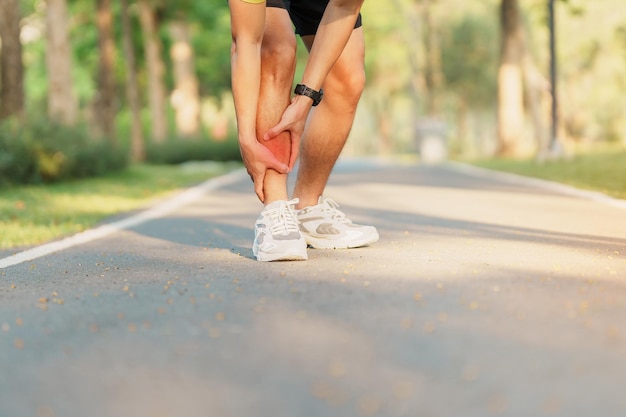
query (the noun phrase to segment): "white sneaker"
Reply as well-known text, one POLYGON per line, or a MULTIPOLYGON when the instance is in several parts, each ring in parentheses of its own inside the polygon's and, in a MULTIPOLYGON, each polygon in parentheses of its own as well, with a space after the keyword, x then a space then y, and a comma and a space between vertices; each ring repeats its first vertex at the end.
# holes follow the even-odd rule
POLYGON ((298 211, 297 214, 300 230, 307 244, 314 248, 325 249, 340 249, 362 247, 378 241, 379 237, 376 227, 354 224, 338 209, 339 205, 333 199, 320 197, 319 201, 317 205, 304 208, 298 211))
POLYGON ((307 260, 307 245, 302 236, 299 230, 296 216, 294 206, 298 202, 298 198, 289 201, 279 200, 265 206, 255 224, 255 237, 253 245, 253 253, 258 261, 307 260))

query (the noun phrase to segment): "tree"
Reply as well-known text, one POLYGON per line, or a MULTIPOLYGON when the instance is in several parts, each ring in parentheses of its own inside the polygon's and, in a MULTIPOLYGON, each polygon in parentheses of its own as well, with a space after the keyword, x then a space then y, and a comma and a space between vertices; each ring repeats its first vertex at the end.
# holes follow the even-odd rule
POLYGON ((121 13, 122 27, 123 47, 125 59, 126 71, 126 87, 127 97, 131 113, 131 160, 136 161, 143 161, 145 158, 145 145, 140 115, 141 107, 139 96, 139 85, 138 87, 135 59, 135 52, 132 40, 132 29, 128 6, 128 0, 121 0, 121 13))
POLYGON ((435 0, 423 0, 422 12, 423 28, 423 40, 425 56, 424 75, 426 95, 426 109, 429 116, 434 116, 438 115, 440 108, 439 100, 442 83, 441 54, 441 47, 436 18, 433 16, 435 0))
POLYGON ((450 22, 448 28, 442 36, 442 67, 447 92, 456 99, 456 109, 457 137, 462 152, 467 153, 475 152, 477 143, 473 143, 475 139, 481 139, 473 136, 470 129, 471 122, 480 119, 485 112, 492 113, 494 98, 497 94, 496 72, 498 65, 498 48, 492 40, 497 38, 498 29, 495 21, 486 21, 485 17, 474 12, 467 12, 456 22, 450 22))
POLYGON ((76 123, 78 114, 78 104, 73 92, 71 48, 68 31, 67 5, 65 0, 47 0, 46 7, 46 63, 48 78, 48 112, 51 120, 67 125, 72 125, 76 123))
POLYGON ((420 8, 421 4, 417 2, 411 2, 408 4, 401 0, 394 0, 393 4, 400 17, 403 16, 405 20, 404 24, 398 26, 402 31, 402 37, 403 43, 407 49, 407 63, 410 69, 410 75, 408 85, 408 89, 414 112, 418 111, 422 97, 425 93, 425 82, 422 78, 420 68, 420 49, 421 43, 414 40, 421 38, 420 8))
POLYGON ((20 26, 21 14, 19 8, 19 0, 0 0, 0 37, 2 41, 2 46, 0 58, 0 70, 1 74, 0 85, 0 120, 13 116, 23 117, 24 107, 24 70, 22 58, 22 46, 20 40, 20 26))
POLYGON ((181 16, 169 23, 169 30, 173 43, 170 50, 173 65, 174 87, 172 94, 172 103, 176 113, 175 117, 177 130, 180 135, 185 137, 194 136, 199 133, 200 124, 200 101, 198 79, 195 71, 194 52, 190 40, 189 29, 187 21, 181 16))
POLYGON ((518 0, 502 0, 500 9, 501 37, 501 43, 500 64, 498 74, 498 155, 503 156, 515 156, 519 151, 518 145, 521 140, 524 124, 523 85, 523 74, 522 69, 524 54, 523 31, 522 27, 518 0))
POLYGON ((113 13, 111 7, 111 0, 97 0, 96 7, 97 7, 96 20, 98 31, 99 56, 98 93, 95 104, 96 111, 95 118, 99 132, 108 137, 113 144, 115 143, 115 118, 116 114, 115 107, 115 82, 114 78, 115 44, 113 33, 113 13))
POLYGON ((148 76, 148 99, 151 118, 152 134, 152 139, 157 142, 162 142, 166 139, 168 131, 166 104, 165 67, 162 54, 162 43, 159 36, 158 29, 158 21, 156 11, 154 5, 148 0, 138 0, 140 22, 143 32, 144 46, 148 76))
POLYGON ((174 2, 163 2, 163 15, 171 22, 184 18, 190 33, 189 41, 193 51, 202 51, 193 55, 194 65, 194 71, 199 84, 200 94, 204 96, 209 95, 219 98, 223 93, 230 92, 230 50, 232 41, 230 33, 230 23, 228 5, 228 1, 212 1, 178 0, 174 2))

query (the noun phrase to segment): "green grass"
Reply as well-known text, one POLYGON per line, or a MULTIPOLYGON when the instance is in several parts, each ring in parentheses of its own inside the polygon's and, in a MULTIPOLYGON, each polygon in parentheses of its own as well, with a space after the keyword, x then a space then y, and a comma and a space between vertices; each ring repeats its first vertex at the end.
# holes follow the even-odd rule
POLYGON ((47 185, 21 186, 0 189, 0 249, 8 249, 38 244, 88 229, 107 217, 148 206, 157 199, 166 197, 170 193, 185 187, 202 182, 210 178, 241 166, 236 163, 215 163, 215 164, 171 166, 136 165, 122 172, 111 174, 101 177, 47 185))
POLYGON ((531 160, 495 160, 473 161, 472 164, 486 168, 554 181, 573 186, 582 189, 600 192, 621 199, 626 199, 626 150, 622 149, 598 151, 590 153, 578 154, 569 159, 541 161, 531 160))

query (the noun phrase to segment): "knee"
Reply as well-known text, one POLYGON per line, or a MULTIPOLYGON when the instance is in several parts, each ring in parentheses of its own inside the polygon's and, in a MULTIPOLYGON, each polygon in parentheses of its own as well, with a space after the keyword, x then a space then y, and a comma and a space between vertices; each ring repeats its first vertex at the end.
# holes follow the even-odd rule
POLYGON ((348 77, 346 84, 347 85, 347 89, 346 93, 354 99, 358 101, 364 89, 366 80, 365 72, 363 68, 359 68, 358 70, 354 70, 348 77))
POLYGON ((296 64, 296 48, 295 39, 285 39, 277 40, 275 39, 269 42, 263 42, 261 50, 262 66, 262 71, 263 77, 268 77, 277 81, 282 82, 292 83, 296 64))
POLYGON ((360 98, 364 89, 366 80, 365 72, 363 66, 352 66, 333 70, 327 79, 326 86, 327 92, 333 96, 342 98, 347 105, 356 105, 360 98))

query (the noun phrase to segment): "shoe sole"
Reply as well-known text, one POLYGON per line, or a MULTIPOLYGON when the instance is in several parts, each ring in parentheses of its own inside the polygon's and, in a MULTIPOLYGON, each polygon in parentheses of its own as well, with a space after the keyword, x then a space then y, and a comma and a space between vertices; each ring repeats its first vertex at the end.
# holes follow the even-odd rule
POLYGON ((280 256, 274 257, 270 256, 266 257, 261 257, 257 256, 257 261, 262 262, 273 262, 294 261, 303 261, 307 260, 307 257, 297 256, 280 256))
POLYGON ((257 261, 263 262, 286 261, 296 261, 307 260, 308 257, 306 255, 288 254, 287 255, 283 254, 278 255, 270 254, 257 254, 256 257, 257 261))
POLYGON ((275 253, 277 254, 259 252, 254 254, 255 258, 259 261, 263 262, 284 261, 292 261, 307 260, 308 258, 307 254, 305 249, 304 253, 297 251, 292 251, 284 253, 275 253))
POLYGON ((380 237, 377 235, 368 237, 367 239, 363 239, 349 242, 334 241, 326 238, 320 238, 308 235, 302 233, 303 236, 307 244, 313 248, 318 249, 349 249, 362 247, 370 245, 378 241, 380 237))

